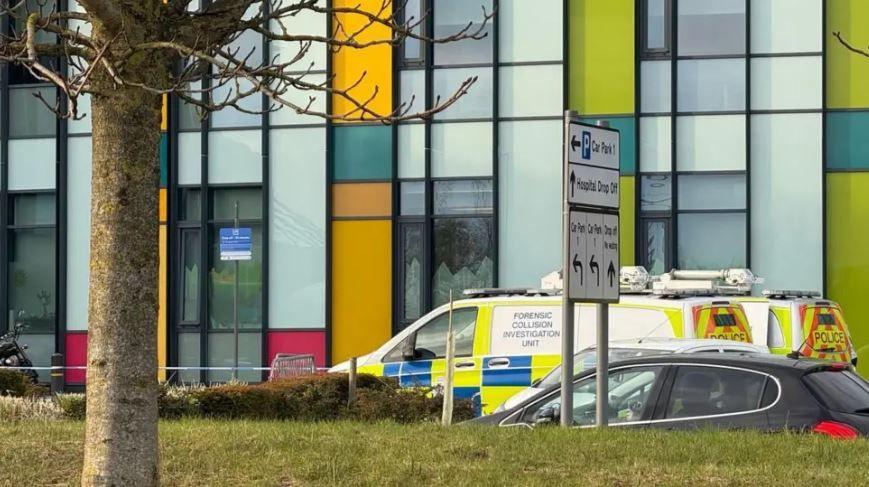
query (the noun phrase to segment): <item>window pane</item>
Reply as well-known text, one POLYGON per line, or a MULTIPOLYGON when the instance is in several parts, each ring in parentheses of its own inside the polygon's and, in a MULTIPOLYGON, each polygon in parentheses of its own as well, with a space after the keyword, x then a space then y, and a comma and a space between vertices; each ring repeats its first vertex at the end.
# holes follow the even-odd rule
POLYGON ((78 99, 77 104, 78 115, 84 117, 79 120, 68 119, 68 134, 87 134, 92 132, 92 119, 91 98, 91 94, 81 94, 78 99))
MULTIPOLYGON (((212 99, 216 104, 239 96, 243 97, 236 102, 238 106, 248 111, 254 112, 262 110, 262 95, 258 92, 251 93, 254 85, 246 79, 231 79, 224 84, 220 85, 221 80, 217 80, 217 85, 211 95, 212 99)), ((227 52, 234 53, 234 57, 245 60, 246 65, 252 67, 259 66, 263 61, 263 39, 261 34, 250 29, 245 29, 226 48, 227 52)), ((262 125, 262 115, 243 112, 233 107, 227 107, 210 115, 211 127, 241 127, 262 125)), ((259 14, 262 5, 254 3, 247 10, 244 19, 250 19, 259 14)))
POLYGON ((822 129, 821 114, 754 115, 751 122, 752 138, 751 202, 752 248, 752 270, 765 278, 764 286, 769 289, 798 289, 821 290, 823 271, 823 232, 806 230, 823 228, 823 203, 822 150, 821 139, 818 135, 822 129))
POLYGON ((741 115, 706 115, 708 116, 677 117, 677 170, 681 172, 700 171, 746 170, 746 118, 741 115))
POLYGON ((746 248, 745 233, 746 229, 745 214, 741 213, 699 213, 695 214, 681 214, 678 218, 678 262, 677 267, 681 269, 716 269, 745 267, 745 252, 746 248))
POLYGON ((437 69, 433 71, 433 104, 442 103, 454 95, 464 81, 470 78, 477 77, 477 81, 467 89, 467 93, 460 98, 452 105, 434 116, 435 119, 449 120, 460 119, 491 118, 492 114, 493 100, 493 69, 488 68, 471 68, 437 69))
POLYGON ((74 137, 68 139, 67 196, 67 259, 66 302, 67 306, 66 317, 66 330, 86 331, 88 323, 90 235, 91 219, 91 164, 92 146, 90 137, 74 137))
POLYGON ((212 227, 212 267, 209 273, 209 329, 233 329, 235 324, 233 308, 237 284, 237 295, 238 329, 258 329, 262 327, 262 230, 260 225, 252 227, 252 259, 245 261, 221 261, 219 246, 219 226, 212 227))
POLYGON ((751 104, 753 110, 817 109, 822 108, 822 81, 823 73, 821 57, 801 57, 763 58, 751 59, 751 104))
POLYGON ((706 59, 704 60, 684 60, 678 61, 678 89, 677 104, 679 112, 724 111, 739 111, 745 109, 745 59, 706 59))
MULTIPOLYGON (((297 89, 288 87, 286 92, 280 97, 301 109, 309 110, 313 112, 326 113, 326 102, 328 95, 320 91, 297 89)), ((293 108, 274 103, 279 109, 269 115, 272 127, 307 124, 318 124, 325 125, 325 119, 316 115, 300 114, 293 108)), ((313 84, 321 84, 325 82, 326 76, 322 74, 310 74, 304 76, 303 81, 313 84)))
POLYGON ((431 167, 432 177, 463 177, 490 176, 492 172, 492 156, 493 135, 492 124, 485 122, 473 123, 437 123, 431 125, 431 167))
MULTIPOLYGON (((411 32, 420 36, 426 20, 422 17, 425 13, 422 8, 422 0, 406 0, 402 9, 402 25, 408 26, 415 25, 411 32)), ((423 51, 424 45, 420 40, 409 37, 405 39, 401 49, 403 60, 410 61, 418 60, 424 57, 423 51)))
POLYGON ((646 0, 646 32, 645 47, 649 50, 665 50, 668 44, 667 33, 667 12, 666 8, 667 0, 646 0))
POLYGON ((10 113, 15 115, 9 116, 9 137, 17 138, 51 136, 55 134, 57 119, 54 113, 46 107, 44 103, 35 97, 37 93, 41 94, 46 103, 54 105, 56 96, 56 89, 52 87, 46 87, 26 86, 28 87, 13 88, 9 90, 9 103, 10 113))
POLYGON ((8 142, 9 160, 8 174, 9 180, 8 190, 33 190, 54 189, 56 182, 56 145, 54 139, 15 139, 8 142))
POLYGON ((237 188, 235 189, 218 189, 212 190, 213 219, 218 220, 231 220, 235 218, 235 203, 238 203, 238 217, 242 220, 246 220, 253 219, 258 220, 262 218, 262 190, 259 188, 237 188))
POLYGON ((191 185, 200 184, 201 180, 202 156, 202 151, 201 134, 197 132, 193 133, 178 133, 178 184, 191 185))
POLYGON ((55 228, 41 228, 39 229, 18 229, 9 231, 9 295, 9 324, 21 322, 28 326, 27 333, 53 333, 55 329, 56 309, 55 282, 56 277, 55 250, 55 228))
POLYGON ((645 265, 651 275, 659 275, 667 271, 667 250, 669 243, 667 240, 668 231, 666 222, 662 220, 654 220, 645 222, 645 242, 643 242, 645 249, 645 265))
POLYGON ((500 62, 519 62, 552 60, 561 62, 563 47, 563 2, 559 0, 536 0, 532 2, 525 0, 501 0, 498 7, 499 25, 499 54, 500 62))
POLYGON ((559 258, 561 247, 561 207, 562 159, 561 144, 563 127, 560 121, 519 121, 500 123, 499 172, 499 254, 504 262, 510 263, 499 267, 499 285, 535 287, 539 286, 539 278, 560 266, 559 258))
POLYGON ((181 322, 198 322, 199 312, 199 286, 201 259, 201 243, 199 230, 182 230, 181 235, 182 256, 181 294, 181 322))
MULTIPOLYGON (((235 367, 235 340, 232 333, 208 333, 208 367, 235 367)), ((262 335, 258 333, 239 333, 238 338, 238 368, 262 367, 262 335)), ((262 371, 239 370, 237 376, 239 381, 246 382, 260 382, 262 378, 262 371)), ((225 382, 230 380, 232 376, 232 371, 208 371, 206 379, 210 382, 225 382)))
MULTIPOLYGON (((446 342, 450 319, 449 313, 443 313, 427 323, 416 332, 415 351, 416 358, 423 359, 443 358, 446 354, 446 342)), ((469 356, 473 354, 473 342, 477 312, 477 308, 463 308, 452 311, 452 323, 455 347, 455 353, 457 357, 469 356)))
POLYGON ((714 175, 679 175, 678 193, 679 192, 678 202, 680 210, 731 209, 745 209, 746 201, 746 193, 745 174, 716 174, 714 175))
POLYGON ((645 212, 664 211, 670 211, 672 207, 672 179, 670 175, 647 175, 642 177, 641 182, 641 211, 645 212))
POLYGON ((489 287, 493 286, 494 242, 492 218, 439 218, 434 221, 434 274, 432 280, 432 305, 437 306, 448 302, 451 290, 455 299, 461 296, 464 289, 489 287))
POLYGON ((702 367, 690 367, 682 366, 677 369, 666 414, 666 418, 683 418, 743 412, 759 409, 761 397, 766 379, 765 375, 733 369, 702 367))
MULTIPOLYGON (((483 7, 488 15, 493 12, 492 0, 433 0, 434 28, 434 38, 442 38, 452 36, 466 29, 464 34, 471 35, 476 33, 483 21, 483 7), (469 22, 474 22, 471 27, 467 28, 469 22)), ((489 20, 477 37, 486 36, 481 39, 467 39, 455 42, 438 43, 434 45, 434 65, 445 65, 481 63, 491 63, 493 51, 492 46, 492 37, 493 20, 489 20)))
POLYGON ((414 178, 421 178, 425 177, 425 126, 422 124, 407 124, 405 125, 399 125, 397 130, 398 142, 398 177, 401 179, 414 178))
MULTIPOLYGON (((294 35, 306 35, 323 36, 327 35, 327 25, 328 15, 308 9, 302 9, 292 15, 282 15, 279 22, 275 19, 271 23, 271 32, 282 33, 282 26, 294 35)), ((288 69, 294 71, 304 71, 309 69, 322 71, 326 69, 327 48, 323 43, 313 42, 304 56, 288 69)), ((276 61, 283 63, 291 61, 299 54, 301 47, 300 42, 271 41, 269 49, 272 57, 278 56, 276 61)), ((282 0, 272 7, 286 7, 296 3, 292 0, 282 0)), ((320 0, 315 4, 322 8, 326 6, 326 0, 320 0)))
MULTIPOLYGON (((178 333, 178 367, 201 367, 200 358, 201 356, 200 333, 178 333)), ((183 370, 177 372, 179 380, 183 383, 190 383, 199 382, 200 378, 200 370, 183 370)))
POLYGON ((671 96, 672 86, 671 82, 672 70, 670 61, 643 61, 641 64, 641 113, 666 113, 671 112, 671 96))
POLYGON ((470 215, 491 213, 493 208, 492 180, 452 180, 448 181, 434 181, 434 215, 470 215))
POLYGON ((179 221, 199 221, 201 217, 201 192, 199 189, 189 188, 183 188, 181 191, 181 204, 179 210, 179 221))
POLYGON ((402 109, 410 114, 419 112, 425 110, 426 101, 425 80, 425 69, 415 69, 413 70, 404 70, 400 71, 400 93, 401 97, 400 102, 404 104, 402 109))
POLYGON ((261 147, 262 139, 261 132, 257 130, 241 131, 236 130, 232 131, 213 131, 209 134, 208 141, 209 151, 208 182, 212 184, 243 183, 258 183, 262 181, 262 152, 261 147))
POLYGON ((640 122, 640 172, 670 172, 672 163, 672 128, 671 117, 641 117, 640 122))
POLYGON ((402 227, 402 245, 401 250, 402 260, 403 302, 402 316, 404 320, 415 320, 421 316, 423 307, 422 282, 422 264, 424 260, 422 228, 421 224, 406 224, 402 227))
POLYGON ((273 298, 269 300, 269 328, 321 328, 325 326, 326 262, 326 133, 324 128, 295 128, 272 131, 270 158, 270 197, 269 220, 270 229, 269 284, 273 298))
POLYGON ((54 193, 35 193, 33 194, 19 194, 11 196, 11 212, 10 225, 15 226, 40 225, 51 225, 55 223, 56 216, 55 211, 55 197, 54 193))
POLYGON ((745 4, 746 0, 693 0, 678 2, 678 52, 679 56, 696 55, 729 54, 740 54, 745 52, 745 4))
POLYGON ((556 116, 562 111, 562 84, 563 78, 561 65, 539 65, 537 66, 513 66, 500 68, 499 105, 500 117, 556 116))
POLYGON ((401 215, 406 216, 425 215, 425 182, 404 182, 400 184, 400 211, 401 215))
POLYGON ((822 48, 822 36, 823 0, 750 0, 751 41, 751 51, 757 53, 821 52, 822 48))

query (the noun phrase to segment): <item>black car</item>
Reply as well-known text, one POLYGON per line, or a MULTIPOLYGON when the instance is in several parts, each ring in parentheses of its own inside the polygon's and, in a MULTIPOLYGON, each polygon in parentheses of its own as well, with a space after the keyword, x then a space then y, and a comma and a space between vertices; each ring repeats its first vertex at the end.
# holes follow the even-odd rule
MULTIPOLYGON (((869 436, 869 384, 854 372, 850 364, 837 364, 804 359, 791 359, 775 355, 696 353, 640 357, 612 363, 609 369, 609 423, 614 426, 683 429, 703 428, 813 431, 839 437, 869 436)), ((556 385, 508 410, 472 420, 475 424, 495 424, 503 426, 557 424, 560 416, 560 386, 556 385)), ((573 378, 573 418, 576 425, 585 426, 595 424, 596 398, 595 370, 582 371, 573 378)))

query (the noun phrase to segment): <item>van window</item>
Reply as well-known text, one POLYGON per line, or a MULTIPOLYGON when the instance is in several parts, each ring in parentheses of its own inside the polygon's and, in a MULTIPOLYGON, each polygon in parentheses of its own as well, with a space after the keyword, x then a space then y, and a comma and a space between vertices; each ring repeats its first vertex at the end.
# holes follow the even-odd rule
POLYGON ((786 346, 780 321, 774 312, 770 309, 768 317, 767 345, 771 348, 780 348, 786 346))
MULTIPOLYGON (((446 343, 449 324, 449 312, 445 312, 426 323, 385 355, 383 361, 385 363, 404 361, 403 352, 409 341, 414 353, 414 360, 430 360, 446 357, 446 343)), ((452 321, 455 343, 455 352, 457 357, 465 357, 473 355, 473 348, 477 311, 476 307, 453 309, 452 321)))
POLYGON ((675 377, 667 408, 666 418, 686 418, 752 411, 760 408, 761 399, 766 381, 766 376, 754 372, 717 367, 680 366, 675 377))

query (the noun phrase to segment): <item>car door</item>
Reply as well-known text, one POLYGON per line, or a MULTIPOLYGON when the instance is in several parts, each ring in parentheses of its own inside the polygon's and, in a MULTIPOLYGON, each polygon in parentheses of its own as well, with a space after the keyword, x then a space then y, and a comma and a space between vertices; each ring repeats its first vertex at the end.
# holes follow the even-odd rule
MULTIPOLYGON (((382 360, 384 375, 398 378, 402 387, 434 387, 443 384, 448 329, 450 320, 450 312, 446 311, 427 322, 387 353, 382 360)), ((454 394, 456 398, 470 398, 479 391, 479 360, 475 360, 473 355, 479 308, 472 306, 454 309, 452 313, 452 322, 455 346, 454 379, 454 394)))
POLYGON ((704 364, 678 364, 674 369, 665 384, 650 425, 667 429, 691 429, 704 428, 727 429, 769 429, 769 424, 766 412, 770 404, 770 391, 779 387, 777 381, 766 373, 742 368, 704 364))
MULTIPOLYGON (((625 427, 646 425, 652 416, 668 366, 663 364, 649 364, 618 367, 609 371, 609 413, 608 420, 610 425, 625 427)), ((550 423, 557 424, 560 413, 560 389, 554 389, 543 397, 533 402, 505 420, 502 425, 524 424, 530 426, 550 423)), ((574 425, 582 427, 595 425, 596 417, 596 379, 594 374, 589 374, 575 381, 573 387, 573 413, 574 425)))

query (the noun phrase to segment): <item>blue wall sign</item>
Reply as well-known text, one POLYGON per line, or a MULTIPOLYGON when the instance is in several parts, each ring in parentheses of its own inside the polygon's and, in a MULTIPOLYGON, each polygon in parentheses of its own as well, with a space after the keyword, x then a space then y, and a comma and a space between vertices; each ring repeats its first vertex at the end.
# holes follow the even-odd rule
POLYGON ((220 228, 219 232, 220 254, 220 260, 224 261, 241 260, 252 260, 252 230, 248 227, 241 228, 220 228))

